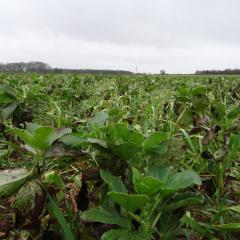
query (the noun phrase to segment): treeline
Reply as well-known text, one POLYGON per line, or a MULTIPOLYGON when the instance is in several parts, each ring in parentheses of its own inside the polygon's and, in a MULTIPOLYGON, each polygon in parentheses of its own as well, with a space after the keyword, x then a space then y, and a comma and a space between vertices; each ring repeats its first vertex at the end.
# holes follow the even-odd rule
POLYGON ((51 69, 50 65, 47 64, 42 62, 30 62, 26 63, 22 62, 17 62, 19 63, 9 63, 3 64, 5 63, 0 63, 0 72, 20 73, 27 72, 46 72, 51 71, 51 69))
POLYGON ((226 69, 224 70, 201 70, 201 71, 199 70, 194 73, 197 75, 236 75, 240 74, 240 69, 226 69))
POLYGON ((86 69, 66 69, 58 68, 54 68, 50 70, 52 71, 50 72, 57 73, 73 73, 90 74, 113 74, 126 75, 133 74, 132 72, 123 70, 102 70, 86 69))
POLYGON ((133 73, 129 71, 119 70, 104 70, 84 69, 74 69, 56 68, 52 68, 49 64, 41 62, 35 61, 31 61, 33 62, 26 62, 28 63, 23 62, 13 63, 9 63, 3 64, 5 63, 0 63, 0 72, 19 73, 31 72, 44 73, 85 73, 100 74, 98 73, 105 74, 131 74, 133 73))

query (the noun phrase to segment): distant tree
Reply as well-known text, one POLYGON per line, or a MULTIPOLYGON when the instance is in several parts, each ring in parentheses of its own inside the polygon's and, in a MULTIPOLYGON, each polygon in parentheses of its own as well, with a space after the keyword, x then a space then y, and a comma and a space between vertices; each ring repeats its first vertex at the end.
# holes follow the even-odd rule
POLYGON ((129 71, 119 70, 107 70, 109 69, 104 70, 84 69, 72 69, 56 68, 52 68, 49 64, 37 61, 33 61, 26 63, 22 62, 16 63, 5 63, 7 64, 0 63, 0 72, 9 72, 16 73, 29 72, 48 73, 82 73, 101 74, 122 74, 120 75, 127 74, 133 74, 133 73, 129 71))
POLYGON ((216 75, 239 75, 240 73, 240 69, 228 69, 230 68, 223 70, 198 70, 194 73, 197 75, 211 75, 209 74, 216 75))
POLYGON ((5 64, 1 63, 0 66, 0 71, 3 72, 11 72, 15 73, 20 72, 46 72, 51 70, 50 64, 49 66, 48 64, 41 62, 30 62, 26 63, 22 62, 17 62, 19 63, 7 63, 5 64))
POLYGON ((26 71, 29 72, 45 72, 51 70, 51 68, 49 64, 41 62, 32 62, 34 61, 27 63, 26 66, 26 71))

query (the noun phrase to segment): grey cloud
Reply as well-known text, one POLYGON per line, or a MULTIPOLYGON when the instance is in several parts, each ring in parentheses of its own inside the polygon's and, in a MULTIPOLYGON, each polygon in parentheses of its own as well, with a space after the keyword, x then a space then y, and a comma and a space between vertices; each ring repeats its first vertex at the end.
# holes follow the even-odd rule
POLYGON ((148 0, 53 0, 10 0, 0 0, 0 61, 6 62, 15 59, 34 59, 39 60, 43 59, 53 65, 75 67, 120 68, 134 69, 136 64, 144 71, 158 71, 162 67, 173 72, 193 71, 199 68, 213 68, 236 67, 234 64, 240 55, 240 31, 237 27, 240 23, 240 16, 238 12, 240 5, 240 1, 236 0, 148 0))

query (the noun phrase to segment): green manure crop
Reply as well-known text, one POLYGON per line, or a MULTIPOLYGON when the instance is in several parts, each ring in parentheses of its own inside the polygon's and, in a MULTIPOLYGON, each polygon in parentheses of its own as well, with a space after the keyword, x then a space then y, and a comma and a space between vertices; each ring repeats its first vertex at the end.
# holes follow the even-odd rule
POLYGON ((202 239, 237 240, 240 236, 240 76, 154 75, 123 75, 59 74, 0 74, 0 236, 4 239, 81 239, 88 240, 97 239, 106 240, 121 239, 125 240, 202 239))

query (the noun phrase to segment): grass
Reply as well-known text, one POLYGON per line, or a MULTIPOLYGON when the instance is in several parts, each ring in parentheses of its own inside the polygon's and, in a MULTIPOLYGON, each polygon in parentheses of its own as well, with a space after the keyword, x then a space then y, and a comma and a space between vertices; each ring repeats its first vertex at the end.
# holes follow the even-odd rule
POLYGON ((0 74, 0 106, 1 112, 0 135, 0 198, 2 208, 8 208, 9 204, 13 206, 9 213, 5 211, 0 221, 0 226, 4 226, 0 232, 6 239, 19 238, 26 235, 30 239, 51 239, 55 238, 78 239, 236 239, 240 237, 239 191, 240 187, 239 147, 240 113, 240 78, 236 76, 164 75, 125 75, 35 74, 0 74), (28 181, 17 188, 13 194, 6 194, 16 188, 16 181, 6 178, 6 170, 13 173, 15 168, 25 168, 28 174, 28 181), (36 180, 40 184, 44 198, 35 185, 36 180), (35 204, 43 207, 33 211, 35 204), (24 210, 18 208, 20 202, 24 210), (10 212, 15 217, 9 218, 10 212), (32 189, 24 194, 26 189, 32 189))

